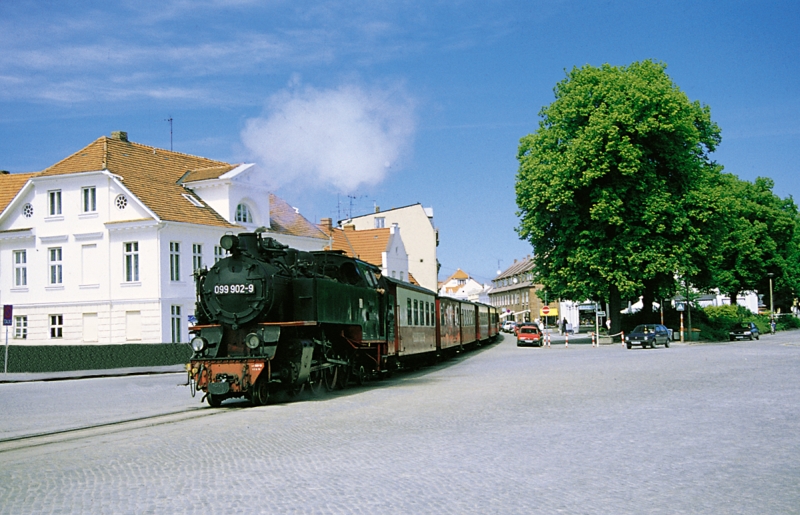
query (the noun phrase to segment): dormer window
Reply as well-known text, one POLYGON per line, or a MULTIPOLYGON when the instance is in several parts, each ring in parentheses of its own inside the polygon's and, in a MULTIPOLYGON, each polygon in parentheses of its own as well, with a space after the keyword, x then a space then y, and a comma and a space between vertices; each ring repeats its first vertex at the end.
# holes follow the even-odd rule
POLYGON ((247 205, 241 203, 237 205, 235 219, 236 222, 247 223, 253 223, 253 218, 251 213, 247 205))

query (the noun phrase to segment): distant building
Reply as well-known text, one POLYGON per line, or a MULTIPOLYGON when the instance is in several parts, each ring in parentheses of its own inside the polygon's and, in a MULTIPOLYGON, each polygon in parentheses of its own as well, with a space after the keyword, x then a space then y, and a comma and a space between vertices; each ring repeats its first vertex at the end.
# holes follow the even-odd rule
POLYGON ((488 293, 491 289, 490 286, 481 284, 461 269, 457 269, 457 271, 439 285, 439 296, 446 296, 462 300, 467 300, 473 302, 479 302, 489 304, 490 300, 488 293))
POLYGON ((350 218, 339 222, 340 227, 351 225, 358 231, 373 229, 389 228, 396 224, 402 231, 406 250, 409 256, 408 270, 422 286, 433 291, 438 291, 438 266, 436 249, 438 245, 438 232, 433 223, 433 208, 423 208, 419 203, 408 206, 382 211, 376 208, 375 213, 350 218))
POLYGON ((15 344, 82 344, 188 342, 188 326, 195 310, 194 270, 212 265, 226 254, 219 244, 221 235, 265 228, 265 234, 302 250, 320 250, 329 242, 326 236, 281 199, 263 189, 260 172, 254 164, 231 164, 129 142, 125 132, 114 132, 111 138, 103 137, 37 174, 0 174, 0 302, 13 305, 13 336, 15 344))
POLYGON ((387 228, 356 230, 353 225, 347 225, 343 228, 333 228, 331 218, 323 218, 319 227, 330 239, 326 249, 343 251, 347 255, 380 267, 383 275, 407 282, 412 282, 412 278, 408 268, 408 256, 398 225, 393 225, 387 228))
POLYGON ((549 314, 543 315, 542 308, 546 305, 536 294, 542 287, 533 283, 533 259, 528 256, 520 261, 515 260, 512 265, 492 280, 492 288, 489 294, 491 304, 499 309, 501 320, 524 321, 530 321, 546 317, 549 324, 554 324, 559 316, 558 301, 548 301, 549 314))

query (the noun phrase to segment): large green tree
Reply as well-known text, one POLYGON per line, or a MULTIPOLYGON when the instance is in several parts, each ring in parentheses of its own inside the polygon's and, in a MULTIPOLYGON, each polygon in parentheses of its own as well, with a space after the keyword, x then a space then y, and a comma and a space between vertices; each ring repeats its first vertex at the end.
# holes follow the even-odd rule
POLYGON ((774 286, 782 290, 797 291, 798 271, 797 253, 798 209, 791 198, 782 199, 773 193, 774 182, 768 178, 759 177, 753 182, 744 181, 730 174, 720 174, 716 183, 718 208, 715 221, 716 243, 713 248, 717 255, 713 272, 713 284, 729 296, 732 305, 740 292, 755 291, 767 295, 769 291, 769 276, 773 277, 774 286))
MULTIPOLYGON (((645 60, 625 67, 610 66, 574 68, 555 88, 555 101, 541 110, 538 131, 521 139, 518 155, 519 165, 516 188, 520 220, 518 234, 533 245, 536 277, 552 295, 561 298, 607 300, 615 311, 623 300, 643 295, 647 301, 674 293, 676 274, 685 277, 701 276, 705 265, 700 256, 708 255, 709 238, 703 227, 712 222, 713 209, 705 197, 714 193, 707 185, 721 169, 709 157, 721 140, 719 127, 711 120, 709 107, 690 101, 666 73, 664 64, 645 60)), ((612 316, 612 331, 618 331, 619 317, 612 316)))

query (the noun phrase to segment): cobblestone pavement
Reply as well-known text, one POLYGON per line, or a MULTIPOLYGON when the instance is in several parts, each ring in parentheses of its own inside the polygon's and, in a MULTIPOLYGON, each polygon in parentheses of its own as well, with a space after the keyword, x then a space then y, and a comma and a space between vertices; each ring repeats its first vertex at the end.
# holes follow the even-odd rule
POLYGON ((800 513, 800 332, 749 342, 626 350, 619 345, 596 348, 587 346, 517 349, 513 336, 487 349, 432 367, 360 388, 330 394, 321 399, 244 409, 229 407, 212 416, 0 453, 0 513, 365 513, 592 513, 698 513, 731 514, 800 513))

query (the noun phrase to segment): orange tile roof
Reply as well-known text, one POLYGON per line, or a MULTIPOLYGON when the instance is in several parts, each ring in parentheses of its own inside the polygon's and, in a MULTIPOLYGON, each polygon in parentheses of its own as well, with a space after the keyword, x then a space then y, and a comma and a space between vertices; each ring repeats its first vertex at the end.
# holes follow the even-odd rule
POLYGON ((181 179, 193 174, 207 178, 217 177, 235 167, 235 165, 148 146, 104 136, 41 172, 40 176, 51 176, 93 171, 106 170, 121 177, 124 185, 162 220, 233 228, 237 226, 228 222, 215 211, 204 203, 202 207, 197 207, 181 195, 189 195, 202 202, 193 192, 180 185, 181 179))
POLYGON ((331 234, 333 237, 333 250, 342 250, 347 255, 375 265, 379 267, 383 267, 382 253, 385 252, 388 245, 390 234, 390 228, 359 230, 333 228, 331 234))
POLYGON ((415 278, 411 272, 408 273, 408 278, 410 283, 419 286, 421 286, 415 278))
POLYGON ((457 279, 455 280, 462 279, 469 279, 470 277, 469 275, 459 268, 458 268, 455 273, 452 274, 448 279, 443 282, 446 283, 452 280, 457 279))
POLYGON ((326 234, 300 214, 284 200, 270 192, 269 196, 270 208, 270 231, 293 235, 323 239, 327 239, 326 234))
POLYGON ((38 174, 35 173, 10 174, 0 174, 0 213, 2 213, 30 178, 38 174))

